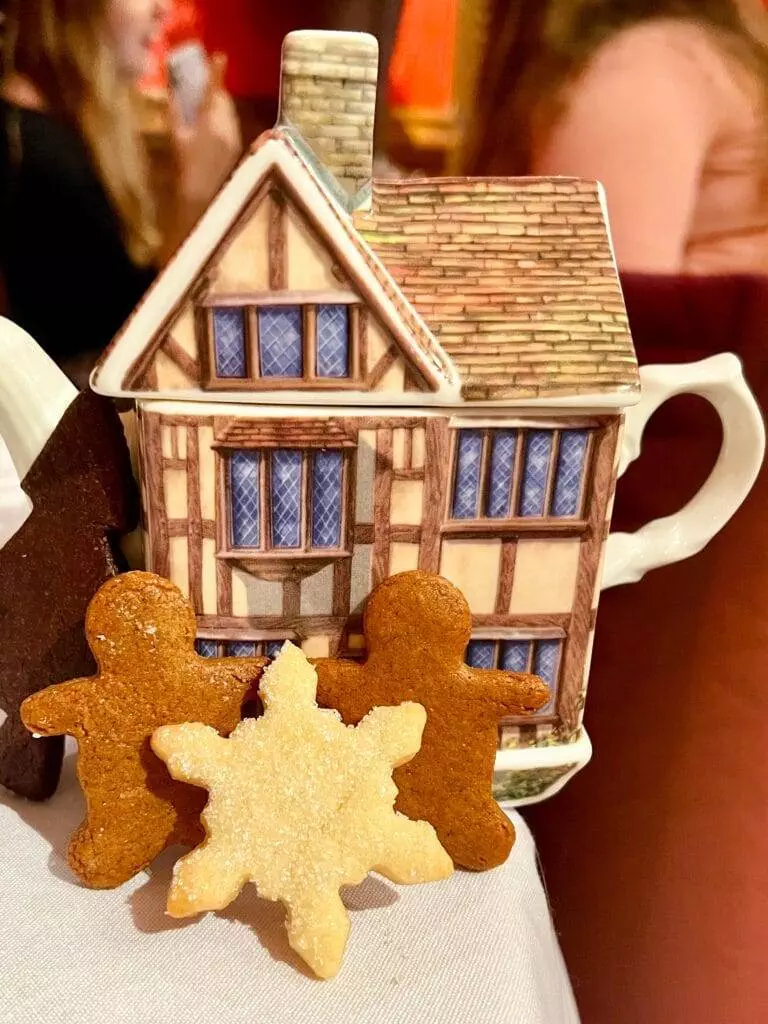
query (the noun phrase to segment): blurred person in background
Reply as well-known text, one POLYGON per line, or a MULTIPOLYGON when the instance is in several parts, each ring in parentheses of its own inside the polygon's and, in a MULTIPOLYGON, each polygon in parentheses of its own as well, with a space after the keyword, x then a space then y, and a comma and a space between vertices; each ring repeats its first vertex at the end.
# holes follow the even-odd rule
POLYGON ((604 183, 619 266, 625 271, 696 274, 768 273, 768 17, 763 0, 550 0, 544 11, 538 50, 519 92, 518 105, 530 113, 530 169, 531 173, 575 175, 599 180, 604 183))
POLYGON ((135 83, 146 72, 152 47, 167 11, 169 0, 0 0, 2 51, 0 90, 0 274, 3 280, 5 314, 25 328, 81 385, 87 369, 133 309, 166 255, 172 253, 210 201, 240 152, 240 139, 233 106, 222 86, 224 69, 220 60, 213 63, 208 90, 193 125, 174 118, 173 131, 178 168, 174 207, 167 219, 167 238, 159 238, 135 107, 135 83))
POLYGON ((368 32, 376 36, 379 43, 379 87, 376 117, 376 135, 377 153, 381 149, 386 131, 386 77, 393 48, 402 4, 401 0, 283 0, 278 4, 263 0, 197 0, 203 41, 208 50, 226 53, 228 60, 227 85, 235 100, 244 138, 247 143, 275 123, 278 110, 278 92, 281 48, 284 36, 294 30, 307 28, 343 31, 368 32))

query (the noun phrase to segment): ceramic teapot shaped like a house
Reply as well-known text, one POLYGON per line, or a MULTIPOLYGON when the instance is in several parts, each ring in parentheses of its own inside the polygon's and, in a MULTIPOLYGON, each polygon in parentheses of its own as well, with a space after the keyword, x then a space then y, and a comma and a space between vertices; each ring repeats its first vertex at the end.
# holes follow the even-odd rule
MULTIPOLYGON (((581 719, 625 410, 640 400, 640 379, 610 243, 602 193, 595 183, 569 179, 413 179, 370 182, 377 65, 376 40, 356 34, 297 32, 284 42, 280 124, 259 138, 105 355, 91 379, 97 393, 137 400, 147 568, 170 577, 189 595, 197 611, 200 653, 268 654, 287 637, 313 656, 362 654, 361 607, 372 586, 389 574, 418 567, 445 575, 464 592, 472 608, 474 632, 466 657, 472 665, 534 671, 549 683, 553 699, 535 718, 503 724, 497 765, 497 796, 520 803, 552 793, 590 757, 581 719)), ((733 356, 722 356, 698 366, 648 369, 643 382, 648 397, 627 414, 627 451, 635 457, 645 419, 668 394, 694 390, 713 400, 724 418, 726 440, 718 467, 691 506, 670 521, 651 524, 637 535, 610 538, 607 583, 630 582, 655 565, 696 553, 734 512, 750 488, 762 456, 762 423, 733 356)))

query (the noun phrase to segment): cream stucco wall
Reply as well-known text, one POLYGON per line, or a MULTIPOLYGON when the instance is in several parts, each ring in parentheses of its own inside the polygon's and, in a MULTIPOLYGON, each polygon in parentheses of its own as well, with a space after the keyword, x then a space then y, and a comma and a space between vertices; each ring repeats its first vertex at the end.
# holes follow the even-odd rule
POLYGON ((333 273, 335 261, 309 228, 300 213, 289 203, 286 212, 287 286, 290 290, 348 291, 350 286, 333 273))
POLYGON ((301 645, 302 650, 307 657, 314 658, 321 658, 330 656, 330 637, 323 635, 318 635, 305 639, 301 645))
POLYGON ((163 351, 159 350, 155 357, 155 365, 157 380, 157 386, 159 390, 174 390, 191 388, 196 386, 163 351))
POLYGON ((419 548, 418 544, 399 542, 395 542, 391 544, 390 553, 390 574, 395 574, 401 572, 414 570, 418 568, 419 556, 419 548))
POLYGON ((216 615, 218 611, 217 602, 217 575, 215 553, 216 549, 215 541, 211 539, 204 539, 202 543, 202 565, 201 569, 202 583, 203 615, 216 615))
POLYGON ((254 616, 261 615, 270 616, 282 614, 282 601, 283 591, 282 584, 278 582, 261 580, 235 567, 232 573, 232 611, 235 616, 254 616))
POLYGON ((185 519, 187 515, 187 472, 182 469, 166 469, 164 473, 164 483, 166 510, 169 519, 185 519))
POLYGON ((333 589, 334 567, 332 564, 304 578, 301 583, 300 615, 331 615, 333 603, 333 589))
POLYGON ((421 427, 415 427, 412 432, 412 468, 419 469, 423 467, 425 462, 425 428, 421 427))
POLYGON ((369 524, 373 522, 373 499, 376 453, 376 430, 363 430, 358 432, 356 487, 356 522, 364 524, 369 524))
POLYGON ((201 426, 198 430, 200 481, 201 514, 204 519, 214 520, 216 516, 215 452, 212 447, 214 440, 213 428, 208 426, 201 426))
POLYGON ((394 480, 392 483, 390 511, 390 519, 393 525, 419 525, 423 518, 423 499, 424 485, 422 481, 416 480, 394 480))
POLYGON ((444 538, 441 551, 440 573, 463 592, 474 614, 490 614, 494 612, 498 583, 501 548, 501 541, 497 539, 464 539, 444 538))
POLYGON ((562 539, 522 539, 518 542, 515 565, 515 572, 510 605, 510 614, 545 614, 570 613, 573 605, 579 561, 581 542, 579 538, 562 539))
POLYGON ((186 537, 170 538, 169 545, 169 552, 170 574, 172 580, 187 597, 189 597, 188 550, 188 541, 186 537))
POLYGON ((197 357, 197 342, 194 311, 191 303, 186 303, 171 326, 169 333, 180 348, 193 358, 197 357))
POLYGON ((269 287, 269 246, 268 242, 269 202, 264 200, 235 236, 216 262, 212 272, 210 294, 215 295, 238 293, 253 291, 266 291, 269 287))
POLYGON ((354 550, 352 560, 352 574, 350 595, 350 605, 352 612, 360 611, 365 600, 370 592, 371 587, 372 559, 373 546, 367 545, 357 545, 354 550))

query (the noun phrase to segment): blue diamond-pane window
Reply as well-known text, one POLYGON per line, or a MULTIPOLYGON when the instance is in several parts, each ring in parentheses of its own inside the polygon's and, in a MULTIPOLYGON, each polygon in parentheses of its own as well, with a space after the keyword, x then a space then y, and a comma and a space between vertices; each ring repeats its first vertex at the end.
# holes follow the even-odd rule
POLYGON ((271 453, 271 502, 272 524, 272 547, 277 548, 298 548, 301 543, 302 499, 302 452, 298 450, 284 450, 278 449, 271 453))
POLYGON ((499 430, 493 432, 488 493, 487 515, 491 518, 508 518, 510 514, 513 470, 514 472, 516 443, 517 435, 515 431, 499 430))
POLYGON ((260 456, 258 452, 250 451, 235 451, 230 458, 231 533, 233 546, 237 548, 255 548, 260 546, 260 476, 259 472, 260 456))
POLYGON ((496 655, 496 642, 492 640, 471 640, 466 650, 465 660, 468 665, 474 668, 478 668, 487 669, 494 668, 496 655))
POLYGON ((345 378, 349 376, 349 328, 348 305, 322 305, 317 307, 317 376, 321 378, 345 378))
POLYGON ((257 646, 255 642, 249 641, 237 641, 226 644, 226 649, 228 657, 252 657, 256 655, 256 650, 257 646))
POLYGON ((245 343, 245 331, 244 310, 236 307, 214 308, 213 317, 216 375, 221 378, 245 378, 247 374, 245 343))
POLYGON ((553 442, 553 432, 546 430, 531 430, 527 432, 522 490, 520 504, 520 515, 524 517, 533 517, 544 516, 546 512, 545 508, 550 460, 553 442))
POLYGON ((260 365, 262 377, 271 377, 294 378, 301 377, 303 372, 302 359, 302 329, 301 308, 297 306, 264 306, 258 310, 260 365))
POLYGON ((478 517, 479 507, 479 492, 483 443, 483 432, 475 430, 461 430, 458 437, 452 511, 453 519, 474 519, 478 517))
POLYGON ((555 486, 552 508, 553 515, 560 517, 576 517, 581 511, 582 486, 588 438, 588 432, 584 430, 569 430, 562 432, 558 457, 555 486))
POLYGON ((533 672, 544 680, 550 688, 551 696, 547 705, 541 709, 541 712, 550 711, 555 694, 561 649, 561 640, 542 640, 537 643, 534 657, 533 672))
POLYGON ((276 658, 280 652, 285 641, 283 640, 271 640, 265 642, 264 649, 265 657, 272 659, 276 658))
POLYGON ((506 671, 521 673, 528 671, 530 649, 531 641, 509 641, 503 643, 501 649, 500 668, 506 671))
POLYGON ((195 646, 197 653, 203 657, 208 658, 216 657, 218 652, 218 644, 216 640, 200 639, 195 640, 195 646))
POLYGON ((342 519, 343 499, 342 495, 343 457, 341 451, 317 451, 313 458, 311 519, 311 547, 316 548, 340 548, 342 519))

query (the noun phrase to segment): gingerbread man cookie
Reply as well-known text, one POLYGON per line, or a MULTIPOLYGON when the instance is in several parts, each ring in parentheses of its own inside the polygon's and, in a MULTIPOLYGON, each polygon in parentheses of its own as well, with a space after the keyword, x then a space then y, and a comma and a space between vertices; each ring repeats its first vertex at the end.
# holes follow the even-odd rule
POLYGON ((371 869, 398 883, 417 883, 447 878, 454 868, 430 824, 410 820, 392 810, 397 791, 391 772, 418 752, 425 720, 424 708, 414 703, 374 708, 355 728, 345 727, 336 711, 320 710, 315 701, 316 673, 300 650, 287 642, 276 660, 264 673, 260 690, 265 709, 263 717, 242 722, 226 740, 209 727, 191 723, 157 729, 152 738, 152 749, 166 762, 173 777, 207 788, 211 794, 203 816, 207 841, 176 864, 168 901, 168 913, 177 918, 226 907, 249 881, 256 883, 260 897, 281 902, 286 906, 289 943, 319 977, 328 978, 339 970, 351 924, 339 894, 340 887, 360 883, 371 869))
POLYGON ((316 661, 319 705, 338 709, 346 723, 356 724, 376 706, 414 701, 424 705, 428 715, 420 752, 393 774, 399 792, 396 807, 410 818, 429 820, 456 865, 477 870, 492 868, 506 860, 514 842, 514 827, 492 797, 492 779, 500 718, 530 714, 548 702, 549 690, 536 676, 470 668, 463 659, 471 633, 471 614, 464 596, 446 579, 421 571, 401 573, 384 580, 369 598, 363 619, 368 655, 364 664, 328 659, 316 661))
POLYGON ((45 799, 55 791, 61 768, 63 741, 61 736, 35 742, 23 725, 18 711, 24 698, 46 686, 93 671, 94 663, 82 630, 87 605, 100 586, 122 568, 121 556, 111 541, 135 527, 138 516, 138 497, 123 429, 112 402, 87 391, 75 397, 21 483, 33 504, 31 515, 0 552, 0 706, 8 715, 0 730, 0 784, 29 799, 45 799))
POLYGON ((253 658, 205 659, 194 651, 196 618, 190 604, 174 584, 149 572, 130 572, 104 584, 88 607, 85 632, 99 669, 97 675, 52 686, 28 698, 21 707, 22 718, 29 731, 46 736, 67 734, 78 738, 78 775, 86 798, 87 816, 71 838, 68 857, 72 869, 89 888, 108 888, 120 885, 148 865, 164 848, 175 843, 196 845, 204 835, 198 818, 206 802, 203 791, 172 780, 150 748, 150 737, 158 726, 193 721, 202 722, 227 735, 240 721, 242 706, 255 686, 265 659, 253 658))

